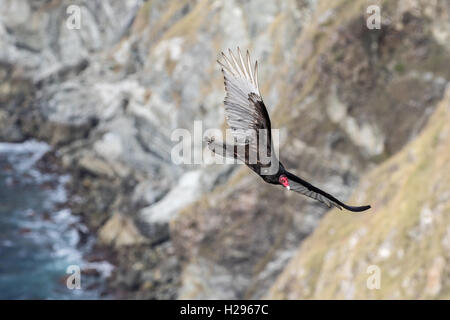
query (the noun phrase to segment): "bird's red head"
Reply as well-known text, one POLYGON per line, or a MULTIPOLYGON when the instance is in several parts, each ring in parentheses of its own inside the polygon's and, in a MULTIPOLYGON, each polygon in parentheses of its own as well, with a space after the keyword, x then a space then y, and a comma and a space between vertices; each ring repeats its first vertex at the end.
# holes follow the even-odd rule
POLYGON ((279 183, 289 190, 290 190, 290 187, 288 178, 283 174, 284 175, 280 175, 279 179, 279 183))

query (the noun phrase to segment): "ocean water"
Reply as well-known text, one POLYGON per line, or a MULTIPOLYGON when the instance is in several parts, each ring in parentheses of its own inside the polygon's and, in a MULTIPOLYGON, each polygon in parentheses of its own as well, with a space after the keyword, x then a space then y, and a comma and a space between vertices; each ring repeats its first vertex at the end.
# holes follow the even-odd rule
POLYGON ((0 299, 94 299, 105 298, 101 294, 106 278, 112 270, 112 266, 106 262, 89 263, 83 259, 84 253, 89 253, 93 244, 93 239, 81 241, 80 232, 87 229, 64 205, 67 198, 65 184, 70 176, 45 173, 38 170, 36 163, 50 148, 47 144, 35 141, 28 141, 20 144, 0 143, 0 299), (70 266, 84 270, 91 270, 91 273, 80 272, 80 289, 69 289, 67 285, 68 277, 74 276, 70 266), (92 270, 96 270, 93 276, 92 270))

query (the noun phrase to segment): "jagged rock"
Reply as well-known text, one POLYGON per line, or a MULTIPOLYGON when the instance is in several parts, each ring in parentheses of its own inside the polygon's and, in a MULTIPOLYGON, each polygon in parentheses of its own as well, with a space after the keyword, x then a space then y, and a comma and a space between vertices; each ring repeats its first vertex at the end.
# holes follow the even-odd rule
POLYGON ((450 85, 446 95, 432 116, 421 134, 396 155, 363 177, 359 187, 352 198, 359 202, 371 202, 373 208, 368 213, 357 216, 349 214, 340 214, 334 209, 322 221, 310 237, 305 241, 272 287, 266 298, 286 299, 448 299, 450 284, 448 280, 450 275, 447 265, 450 253, 446 244, 450 219, 450 111, 450 85), (369 286, 371 277, 375 276, 374 269, 380 277, 378 288, 369 286))
POLYGON ((79 167, 86 170, 92 174, 101 176, 114 177, 115 173, 113 169, 107 162, 103 161, 100 159, 91 155, 83 155, 81 159, 80 159, 78 163, 79 167))
POLYGON ((99 231, 99 238, 102 243, 108 245, 118 248, 126 246, 138 245, 144 243, 145 239, 140 233, 134 224, 134 222, 129 218, 120 213, 116 213, 111 217, 99 231))

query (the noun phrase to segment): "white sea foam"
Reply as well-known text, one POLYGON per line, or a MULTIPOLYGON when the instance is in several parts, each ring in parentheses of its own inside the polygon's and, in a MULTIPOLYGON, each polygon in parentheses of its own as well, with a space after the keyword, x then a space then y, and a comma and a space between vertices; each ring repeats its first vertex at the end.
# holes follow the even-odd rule
POLYGON ((34 140, 30 140, 22 143, 16 143, 0 142, 0 153, 6 153, 9 155, 14 157, 14 154, 21 155, 26 154, 30 154, 30 157, 21 159, 21 161, 12 163, 15 169, 21 172, 28 170, 40 160, 44 154, 52 148, 48 144, 34 140))
MULTIPOLYGON (((30 263, 35 263, 35 272, 41 274, 43 278, 55 272, 60 272, 62 277, 66 275, 66 268, 70 265, 79 265, 82 269, 95 268, 104 277, 109 277, 114 267, 106 261, 92 263, 84 260, 83 254, 90 251, 96 241, 91 236, 81 243, 81 233, 88 233, 87 227, 80 222, 80 217, 73 215, 69 208, 58 209, 56 205, 64 203, 69 199, 65 184, 70 180, 70 175, 59 175, 54 173, 40 172, 36 164, 51 148, 48 144, 33 140, 22 143, 0 143, 1 162, 6 162, 12 169, 2 172, 2 176, 7 206, 4 207, 4 214, 0 222, 8 226, 6 238, 0 236, 0 249, 13 248, 8 251, 8 260, 16 265, 17 271, 11 271, 11 275, 15 276, 30 263), (44 186, 45 181, 50 183, 44 186)), ((58 289, 51 291, 54 285, 56 289, 60 285, 49 282, 45 282, 45 288, 33 288, 34 292, 29 295, 43 294, 47 298, 63 297, 58 289)), ((91 290, 79 290, 80 292, 70 292, 80 297, 98 297, 96 292, 91 290)), ((29 280, 25 277, 17 276, 18 285, 29 280)), ((11 287, 8 294, 15 294, 15 287, 11 287)), ((87 283, 99 281, 88 277, 87 283)))
POLYGON ((86 262, 83 266, 84 269, 95 269, 100 272, 101 275, 106 278, 110 276, 115 267, 110 263, 106 261, 101 261, 97 262, 86 262))

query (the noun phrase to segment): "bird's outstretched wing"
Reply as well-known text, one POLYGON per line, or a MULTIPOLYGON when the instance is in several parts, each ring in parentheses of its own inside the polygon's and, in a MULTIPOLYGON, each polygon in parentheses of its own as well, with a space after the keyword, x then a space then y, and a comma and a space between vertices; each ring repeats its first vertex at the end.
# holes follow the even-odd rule
POLYGON ((365 211, 371 208, 370 205, 364 206, 349 206, 343 203, 337 199, 333 196, 318 188, 312 185, 306 181, 298 177, 291 173, 287 172, 286 175, 289 181, 290 186, 290 190, 300 193, 319 201, 325 204, 329 207, 336 207, 342 210, 342 207, 350 211, 357 212, 365 211))
POLYGON ((270 119, 259 90, 258 79, 258 66, 256 61, 253 69, 252 67, 248 50, 245 61, 238 47, 238 60, 236 59, 231 50, 229 50, 229 58, 222 52, 223 61, 218 61, 222 68, 226 93, 224 102, 225 106, 226 119, 235 139, 235 144, 249 144, 249 154, 259 156, 263 154, 270 158, 272 157, 272 147, 271 126, 270 119), (260 153, 260 146, 267 148, 264 153, 260 153))
POLYGON ((226 143, 220 142, 215 140, 215 137, 206 137, 206 141, 210 150, 224 158, 237 159, 245 163, 246 154, 246 150, 248 152, 248 145, 243 147, 247 147, 247 148, 242 149, 238 149, 236 145, 227 145, 226 143))

